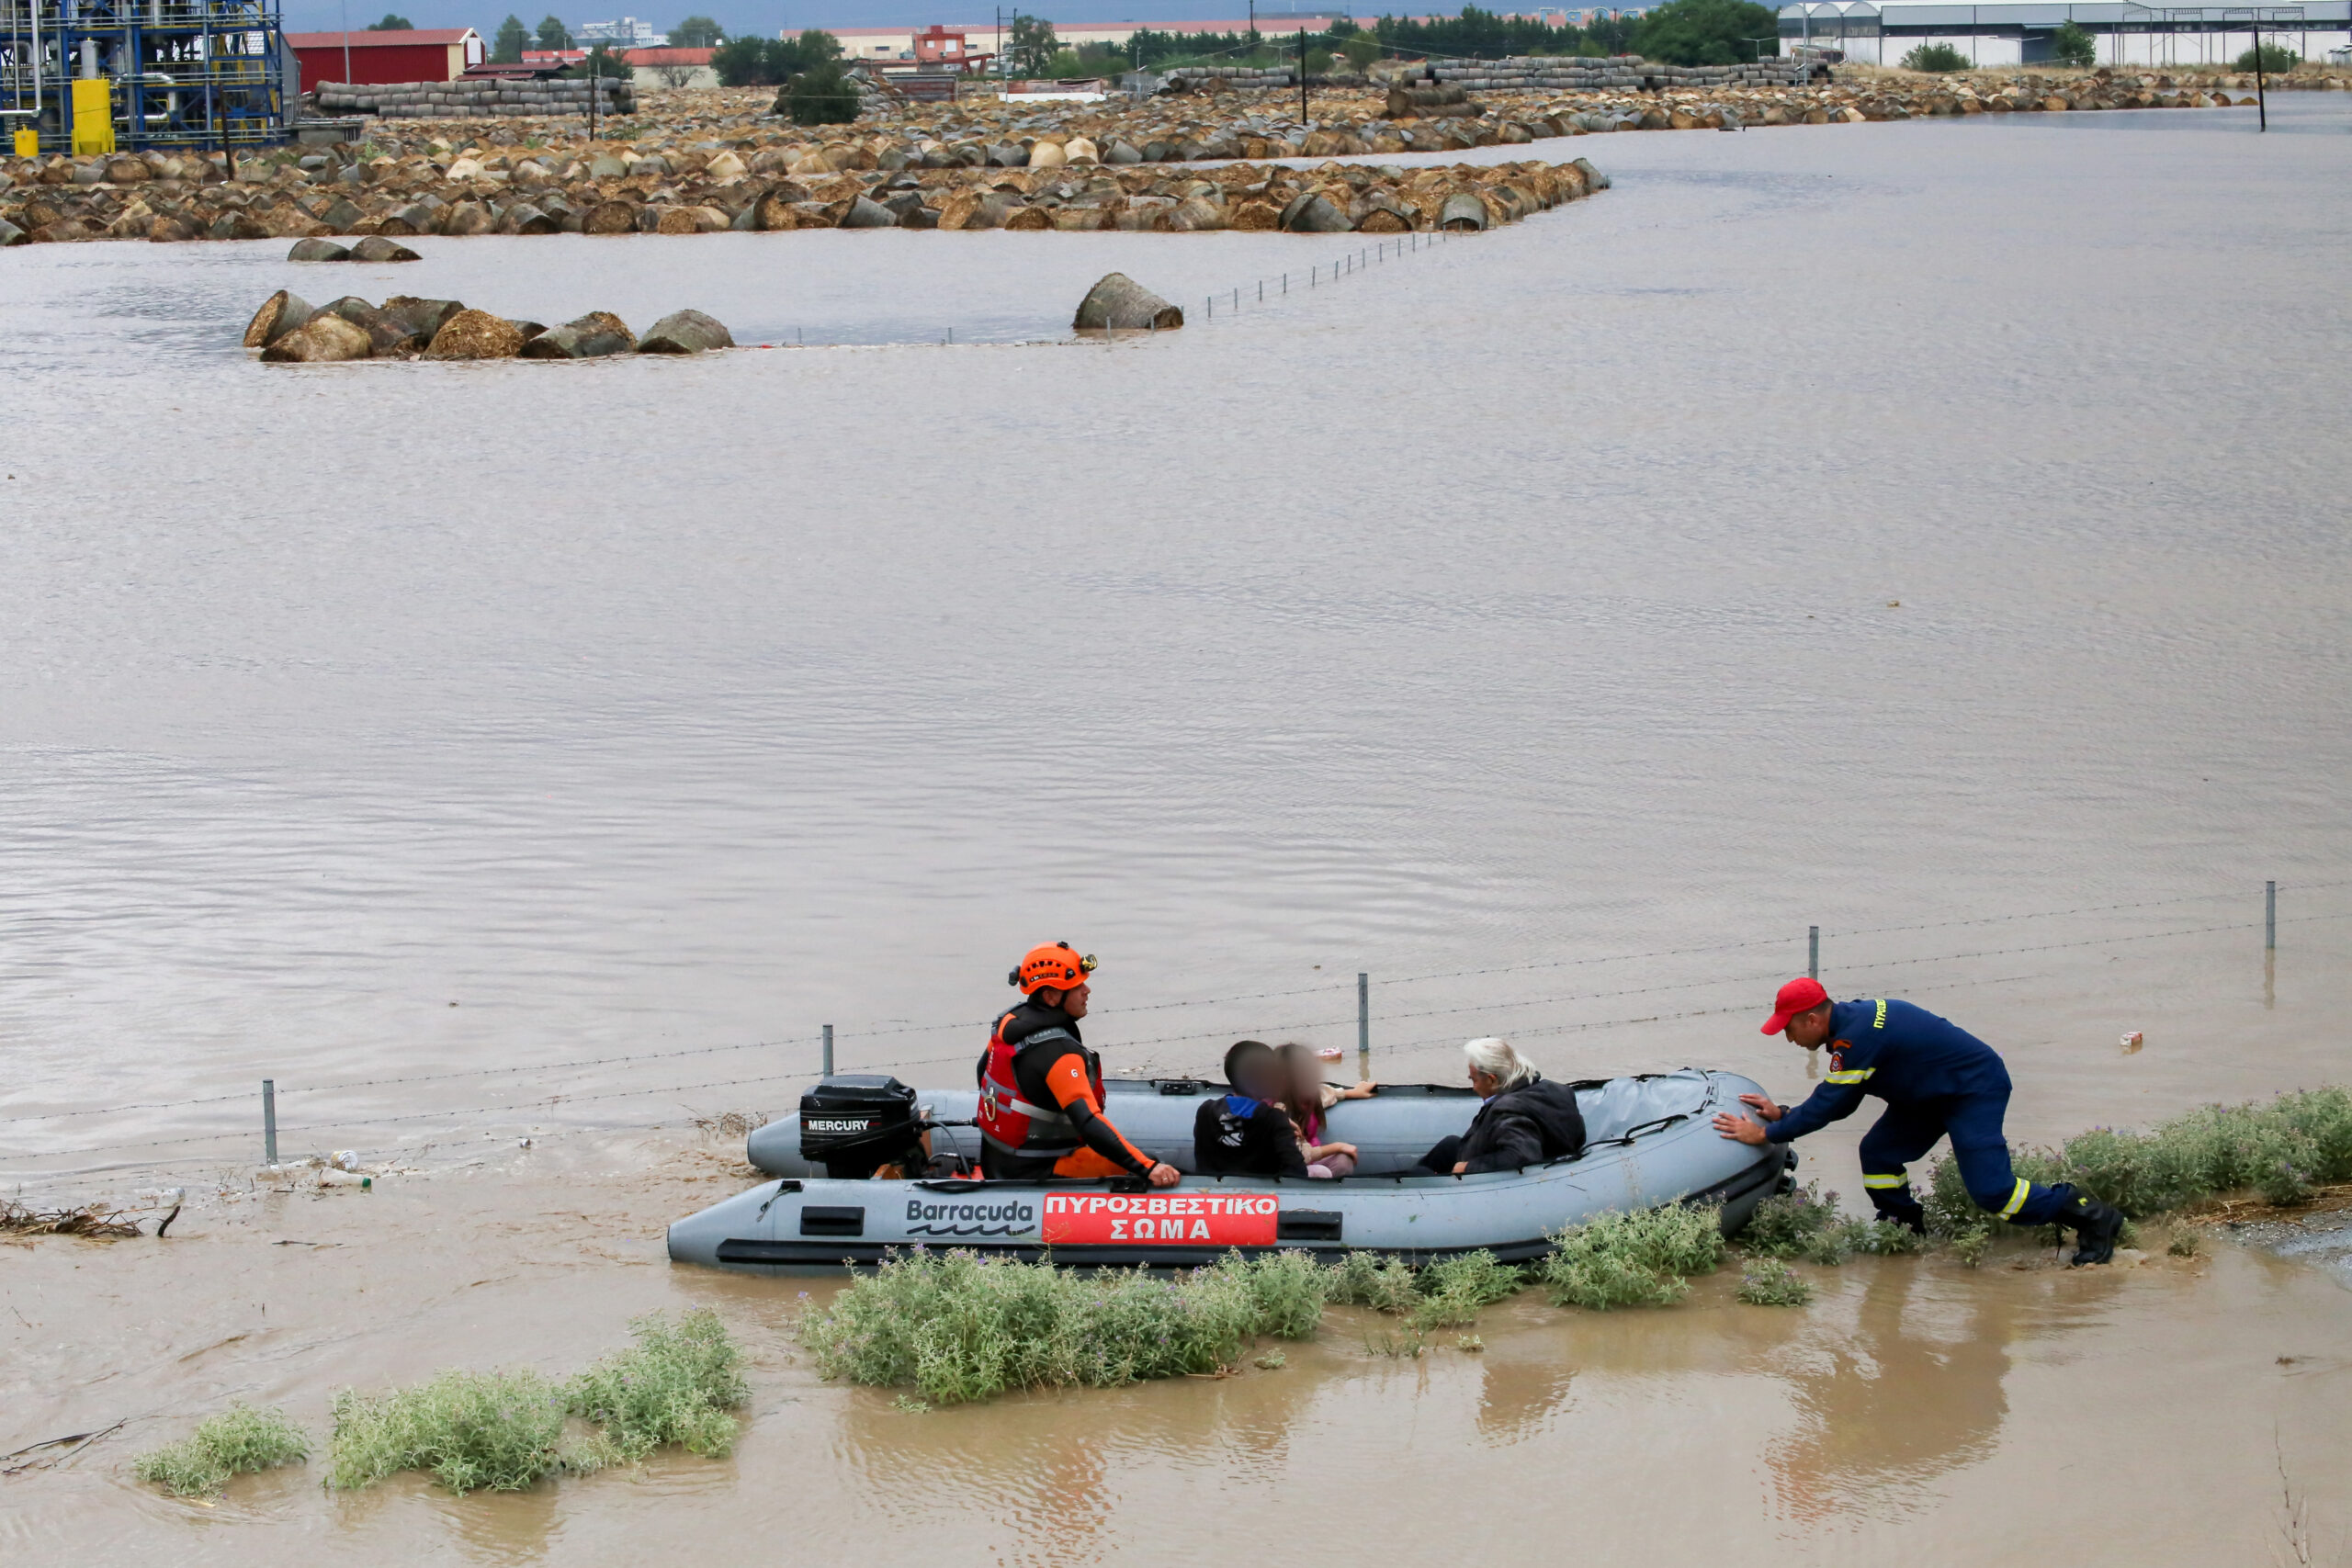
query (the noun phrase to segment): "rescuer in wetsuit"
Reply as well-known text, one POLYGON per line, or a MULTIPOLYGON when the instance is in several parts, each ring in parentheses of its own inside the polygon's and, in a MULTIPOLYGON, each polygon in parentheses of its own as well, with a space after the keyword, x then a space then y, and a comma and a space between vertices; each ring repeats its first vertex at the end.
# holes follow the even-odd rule
POLYGON ((1102 1113, 1103 1091, 1099 1057, 1083 1044, 1078 1025, 1086 1013, 1094 959, 1080 955, 1065 942, 1034 948, 1009 978, 1028 998, 999 1018, 978 1068, 983 1175, 991 1179, 1093 1179, 1127 1176, 1146 1179, 1154 1187, 1172 1187, 1181 1178, 1176 1168, 1137 1151, 1102 1113))
POLYGON ((1764 1124, 1735 1112, 1718 1113, 1713 1123, 1723 1136, 1754 1145, 1784 1144, 1854 1112, 1867 1095, 1884 1099, 1888 1108, 1860 1143, 1865 1190, 1879 1217, 1924 1231, 1924 1210, 1911 1192, 1905 1168, 1948 1134, 1965 1190, 1981 1209, 2018 1224, 2056 1224, 2077 1230, 2074 1266, 2110 1262, 2124 1220, 2120 1211, 2065 1184, 2045 1187, 2015 1176, 2002 1125, 2012 1086, 2004 1064, 1990 1047, 1956 1025, 1913 1004, 1892 998, 1833 1003, 1817 980, 1801 976, 1780 988, 1774 1013, 1761 1029, 1808 1049, 1830 1044, 1829 1072, 1803 1104, 1785 1109, 1761 1094, 1740 1096, 1764 1124))

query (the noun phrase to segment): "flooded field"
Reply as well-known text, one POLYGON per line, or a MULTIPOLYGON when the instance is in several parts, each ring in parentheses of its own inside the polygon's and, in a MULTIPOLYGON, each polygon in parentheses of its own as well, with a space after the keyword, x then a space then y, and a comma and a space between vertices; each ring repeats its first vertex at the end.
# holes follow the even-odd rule
MULTIPOLYGON (((919 1415, 816 1380, 786 1332, 802 1286, 670 1269, 660 1227, 751 1179, 688 1116, 788 1107, 834 1022, 842 1065, 960 1082, 1017 952, 1057 937, 1103 956, 1090 1032, 1118 1067, 1204 1068, 1239 1031, 1353 1047, 1355 973, 1371 972, 1375 1071, 1452 1080, 1463 1035, 1503 1032, 1559 1077, 1703 1063, 1801 1092, 1803 1057, 1754 1026, 1817 924, 1833 992, 1914 996, 2005 1051, 2024 1140, 2352 1077, 2345 486, 2342 108, 2282 100, 2263 140, 2239 110, 1580 140, 1617 188, 1516 227, 1296 288, 1347 248, 1297 236, 851 233, 439 243, 410 268, 293 268, 277 246, 47 246, 0 254, 0 340, 15 397, 0 437, 0 1180, 31 1197, 196 1192, 166 1242, 0 1244, 0 1450, 128 1422, 68 1462, 1 1480, 0 1553, 12 1562, 641 1562, 651 1546, 901 1562, 1184 1562, 1305 1533, 1304 1551, 1413 1562, 1497 1549, 1683 1561, 2267 1561, 2298 1494, 2322 1547, 2343 1537, 2352 1299, 2325 1269, 2233 1247, 2091 1274, 1935 1259, 1851 1262, 1802 1312, 1740 1306, 1719 1277, 1678 1309, 1577 1315, 1525 1297, 1487 1313, 1484 1352, 1379 1358, 1345 1312, 1277 1372, 919 1415), (240 1483, 217 1507, 164 1500, 129 1479, 127 1458, 235 1396, 278 1404, 321 1432, 329 1392, 466 1365, 580 1366, 648 1308, 704 1303, 756 1347, 755 1404, 739 1452, 460 1502, 408 1482, 335 1500, 307 1469, 240 1483), (253 304, 278 288, 442 295, 537 319, 703 308, 774 349, 682 363, 261 368, 233 346, 253 304), (267 1076, 291 1154, 344 1147, 414 1170, 371 1193, 245 1197, 267 1076), (1052 344, 1080 292, 1114 266, 1188 305, 1194 324, 1148 344, 1052 344), (2261 953, 2264 880, 2280 883, 2278 961, 2261 953)), ((1804 1174, 1854 1195, 1853 1122, 1807 1142, 1804 1174)))

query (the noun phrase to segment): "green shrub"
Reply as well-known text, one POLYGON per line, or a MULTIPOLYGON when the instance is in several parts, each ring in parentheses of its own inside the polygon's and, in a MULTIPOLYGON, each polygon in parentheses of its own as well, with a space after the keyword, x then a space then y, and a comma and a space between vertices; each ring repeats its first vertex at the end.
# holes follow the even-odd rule
POLYGON ((459 1495, 479 1488, 519 1491, 560 1468, 594 1469, 593 1455, 567 1452, 562 1440, 567 1402, 563 1389, 535 1371, 485 1373, 450 1371, 422 1384, 370 1396, 345 1389, 334 1398, 327 1484, 339 1489, 357 1489, 403 1470, 422 1470, 459 1495))
POLYGON ((1940 42, 1917 45, 1903 57, 1901 63, 1905 69, 1921 73, 1944 73, 1972 70, 1972 62, 1951 44, 1940 42))
POLYGON ((1400 1314, 1413 1311, 1420 1296, 1414 1270, 1401 1260, 1366 1252, 1351 1252, 1330 1269, 1328 1299, 1334 1303, 1366 1307, 1384 1312, 1400 1314))
POLYGON ((1674 1205, 1657 1210, 1606 1213, 1559 1233, 1539 1270, 1555 1303, 1601 1310, 1622 1305, 1670 1304, 1688 1292, 1687 1276, 1713 1271, 1724 1254, 1718 1210, 1674 1205))
POLYGON ((1769 1196, 1760 1203, 1737 1239, 1743 1249, 1762 1258, 1807 1257, 1819 1248, 1820 1238, 1834 1229, 1838 1220, 1836 1193, 1822 1197, 1817 1180, 1792 1192, 1769 1196))
POLYGON ((1740 1301, 1752 1304, 1777 1306, 1803 1306, 1814 1298, 1811 1284, 1778 1258, 1766 1258, 1750 1260, 1743 1266, 1742 1281, 1736 1292, 1740 1301))
POLYGON ((2052 58, 2056 63, 2086 70, 2096 64, 2097 46, 2091 33, 2069 19, 2058 28, 2052 37, 2052 58))
POLYGON ((259 1410, 241 1402, 200 1423, 187 1439, 140 1455, 133 1470, 139 1479, 160 1484, 177 1496, 220 1493, 231 1476, 300 1462, 309 1456, 309 1438, 277 1409, 259 1410))
POLYGON ((2259 47, 2259 54, 2253 47, 2243 52, 2234 61, 2234 69, 2239 72, 2283 73, 2291 70, 2301 60, 2297 52, 2275 42, 2264 42, 2259 47))
POLYGON ((2166 1248, 2168 1255, 2179 1258, 2192 1258, 2198 1256, 2200 1247, 2200 1238, 2195 1231, 2182 1230, 2173 1233, 2166 1248))
POLYGON ((1421 1270, 1418 1283, 1421 1297, 1409 1310, 1416 1329, 1464 1325, 1473 1322, 1481 1309, 1515 1294, 1525 1281, 1519 1268, 1499 1262, 1492 1253, 1483 1248, 1427 1266, 1421 1270))
POLYGON ((599 1426, 616 1458, 639 1461, 664 1445, 678 1444, 698 1454, 723 1455, 731 1449, 739 1426, 729 1412, 748 1402, 749 1389, 741 1371, 742 1358, 716 1313, 706 1309, 688 1313, 673 1326, 659 1314, 632 1322, 635 1346, 608 1357, 572 1380, 565 1391, 568 1409, 599 1426))
POLYGON ((1302 1337, 1313 1332, 1329 1286, 1329 1275, 1302 1255, 1276 1255, 1247 1260, 1235 1254, 1215 1266, 1160 1280, 1144 1269, 1080 1271, 956 1252, 894 1256, 875 1273, 854 1280, 828 1307, 805 1311, 797 1326, 822 1374, 876 1386, 913 1386, 932 1404, 973 1403, 1013 1388, 1115 1385, 1193 1372, 1212 1372, 1236 1363, 1252 1337, 1302 1337))
POLYGON ((859 113, 859 96, 855 87, 836 64, 827 62, 811 66, 795 77, 778 96, 796 125, 806 126, 854 122, 859 113))

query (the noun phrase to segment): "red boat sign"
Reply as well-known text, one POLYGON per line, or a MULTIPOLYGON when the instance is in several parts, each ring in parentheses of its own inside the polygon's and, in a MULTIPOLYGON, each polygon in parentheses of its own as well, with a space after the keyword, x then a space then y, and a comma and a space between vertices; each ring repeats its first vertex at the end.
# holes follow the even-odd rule
POLYGON ((1272 1246, 1277 1241, 1278 1201, 1272 1194, 1232 1193, 1176 1193, 1129 1195, 1097 1193, 1050 1193, 1046 1196, 1042 1240, 1049 1246, 1112 1243, 1228 1246, 1272 1246))

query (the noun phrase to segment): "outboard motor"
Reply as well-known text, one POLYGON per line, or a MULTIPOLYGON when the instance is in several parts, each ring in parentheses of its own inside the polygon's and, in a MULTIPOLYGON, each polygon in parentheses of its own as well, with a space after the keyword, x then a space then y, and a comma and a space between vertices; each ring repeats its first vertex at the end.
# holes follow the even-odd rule
POLYGON ((800 1100, 800 1153, 804 1159, 823 1165, 829 1179, 866 1179, 883 1164, 895 1164, 913 1172, 925 1164, 921 1137, 924 1124, 914 1089, 886 1075, 835 1075, 822 1079, 800 1100))

